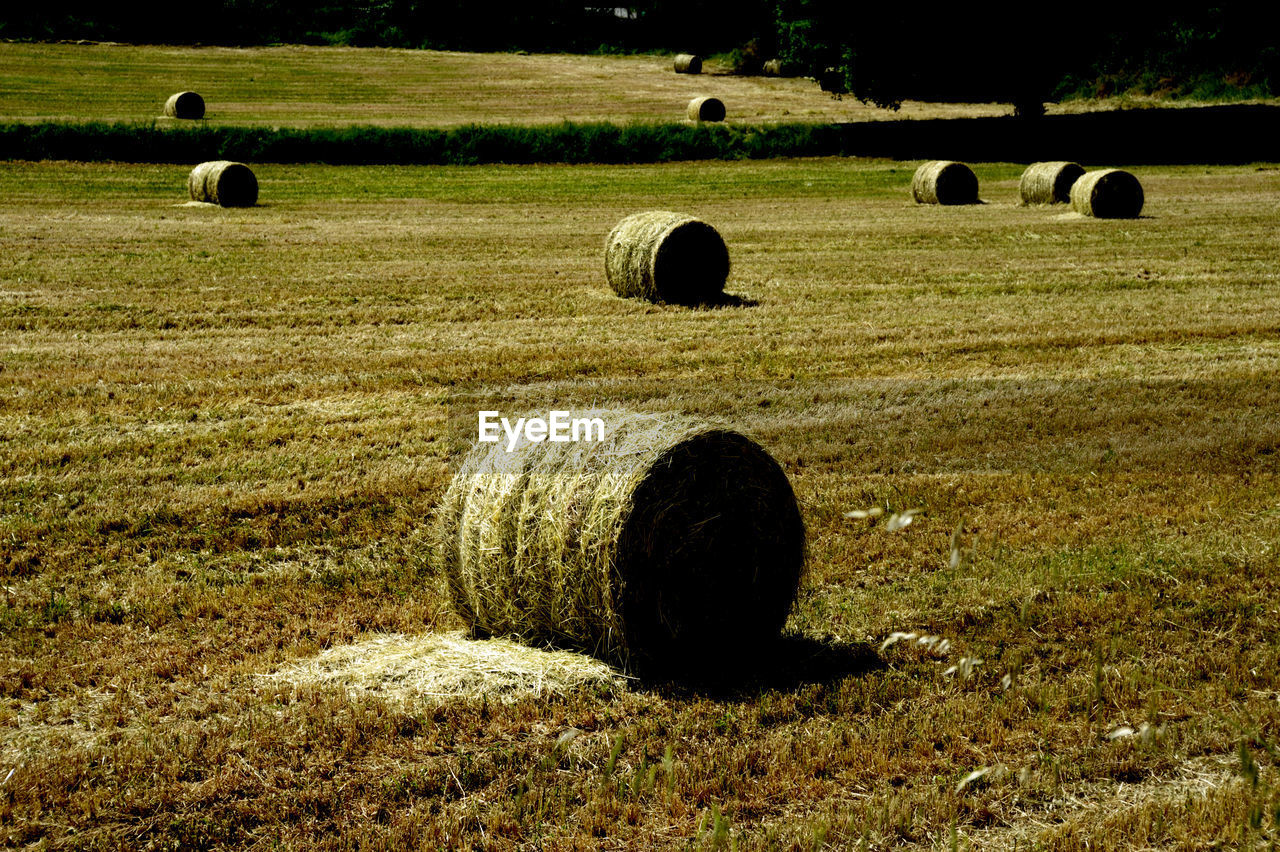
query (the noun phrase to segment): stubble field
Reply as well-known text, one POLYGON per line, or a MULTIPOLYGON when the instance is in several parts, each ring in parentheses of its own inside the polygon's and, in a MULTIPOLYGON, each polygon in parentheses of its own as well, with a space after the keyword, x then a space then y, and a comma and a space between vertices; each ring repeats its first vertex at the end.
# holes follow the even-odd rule
POLYGON ((258 167, 262 206, 241 211, 183 205, 186 166, 4 162, 0 175, 0 841, 15 848, 752 848, 1265 848, 1280 836, 1280 597, 1280 225, 1280 173, 1269 167, 1134 168, 1148 193, 1143 219, 1105 222, 1015 204, 1020 165, 979 165, 984 206, 917 208, 905 192, 915 163, 821 159, 619 167, 258 167), (456 629, 422 538, 458 439, 448 424, 479 396, 510 412, 579 403, 695 413, 728 421, 758 439, 784 465, 804 509, 811 561, 789 629, 808 642, 737 690, 630 682, 501 700, 404 697, 261 677, 324 650, 384 634, 424 635, 456 629), (653 208, 688 211, 717 226, 731 250, 736 307, 695 310, 618 299, 603 282, 603 237, 625 214, 653 208), (874 507, 921 510, 904 530, 844 514, 874 507), (942 637, 927 645, 894 632, 942 637))

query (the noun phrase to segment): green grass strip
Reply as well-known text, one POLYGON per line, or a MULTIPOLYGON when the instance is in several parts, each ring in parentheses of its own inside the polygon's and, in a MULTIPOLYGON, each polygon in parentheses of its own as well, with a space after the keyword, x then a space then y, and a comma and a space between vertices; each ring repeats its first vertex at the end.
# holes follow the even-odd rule
POLYGON ((569 123, 536 127, 472 125, 446 129, 381 128, 362 126, 339 128, 285 129, 221 126, 166 127, 155 123, 0 123, 0 159, 189 163, 217 158, 250 162, 356 164, 607 163, 642 163, 706 159, 736 159, 843 154, 844 136, 838 126, 797 124, 760 127, 668 124, 646 125, 583 124, 569 123))

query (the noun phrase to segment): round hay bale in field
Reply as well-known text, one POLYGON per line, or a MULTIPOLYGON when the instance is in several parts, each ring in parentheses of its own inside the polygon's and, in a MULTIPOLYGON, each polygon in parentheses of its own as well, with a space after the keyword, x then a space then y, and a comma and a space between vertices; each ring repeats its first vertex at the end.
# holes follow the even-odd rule
POLYGON ((1084 167, 1072 162, 1055 161, 1032 163, 1022 174, 1019 185, 1020 198, 1024 205, 1039 204, 1066 203, 1070 202, 1070 190, 1078 178, 1085 173, 1084 167))
POLYGON ((688 118, 693 121, 719 122, 724 120, 726 116, 726 108, 722 101, 717 98, 704 96, 695 98, 690 101, 687 108, 688 118))
POLYGON ((962 163, 951 161, 930 161, 921 165, 914 174, 911 186, 912 196, 917 203, 941 204, 947 205, 974 204, 978 202, 979 185, 976 176, 968 166, 962 163))
POLYGON ((1070 195, 1073 210, 1084 215, 1102 218, 1136 218, 1140 214, 1144 204, 1144 192, 1138 179, 1129 172, 1117 169, 1108 169, 1089 172, 1078 178, 1072 187, 1070 195))
POLYGON ((701 74, 703 59, 699 55, 682 53, 676 55, 674 59, 674 69, 675 73, 688 74, 701 74))
POLYGON ((775 58, 764 61, 762 68, 763 76, 780 77, 783 73, 783 67, 781 59, 775 58))
POLYGON ((605 248, 605 269, 608 282, 617 294, 624 297, 638 297, 657 302, 691 305, 713 302, 721 297, 730 267, 728 250, 722 238, 712 226, 688 215, 666 211, 650 211, 632 215, 622 220, 609 234, 605 248))
POLYGON ((164 107, 164 115, 171 118, 195 120, 202 119, 205 113, 205 103, 203 99, 198 93, 190 91, 183 91, 170 96, 167 100, 164 107))
POLYGON ((189 194, 192 200, 217 204, 226 207, 246 207, 255 205, 258 197, 258 184, 252 171, 244 164, 228 161, 212 161, 198 164, 191 172, 188 179, 189 194))
POLYGON ((528 641, 584 651, 640 675, 698 678, 752 654, 777 638, 793 602, 804 565, 804 525, 786 473, 762 447, 737 432, 679 415, 575 411, 574 417, 599 417, 606 423, 603 440, 584 442, 520 441, 510 453, 506 441, 475 444, 455 475, 436 514, 434 553, 455 609, 476 635, 513 635, 528 641))

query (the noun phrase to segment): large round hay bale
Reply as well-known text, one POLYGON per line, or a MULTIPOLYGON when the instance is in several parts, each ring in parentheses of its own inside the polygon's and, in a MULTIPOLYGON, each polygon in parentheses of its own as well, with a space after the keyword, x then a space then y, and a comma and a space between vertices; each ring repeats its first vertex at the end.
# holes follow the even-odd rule
POLYGON ((244 164, 228 161, 212 161, 198 164, 191 172, 188 179, 189 194, 192 200, 217 204, 226 207, 246 207, 255 205, 258 197, 258 184, 252 171, 244 164))
POLYGON ((1033 163, 1022 174, 1019 185, 1020 198, 1024 205, 1039 204, 1066 203, 1070 202, 1070 190, 1078 178, 1085 173, 1084 168, 1075 162, 1054 161, 1033 163))
POLYGON ((198 93, 190 91, 183 91, 170 96, 167 100, 164 107, 164 115, 171 118, 197 120, 203 118, 205 113, 205 103, 203 99, 198 93))
POLYGON ((911 186, 912 196, 917 203, 941 204, 946 205, 973 204, 978 202, 979 185, 976 176, 968 166, 962 163, 951 161, 930 161, 921 165, 914 174, 911 186))
POLYGON ((454 608, 476 635, 513 635, 525 641, 585 651, 638 674, 694 676, 750 656, 778 636, 796 594, 804 562, 804 526, 795 497, 784 471, 761 446, 734 431, 677 415, 650 415, 627 412, 580 412, 571 416, 605 420, 604 440, 588 442, 520 441, 510 453, 506 441, 475 444, 454 476, 436 516, 434 551, 454 608))
POLYGON ((687 108, 688 118, 693 121, 719 122, 724 120, 726 116, 726 108, 722 101, 717 98, 704 96, 695 98, 690 101, 687 108))
POLYGON ((617 294, 624 297, 638 297, 653 301, 688 305, 712 302, 721 296, 730 268, 729 254, 724 241, 713 227, 688 215, 666 211, 650 211, 632 215, 622 220, 609 234, 605 248, 605 267, 607 280, 617 294))
POLYGON ((1143 188, 1137 178, 1130 173, 1119 169, 1108 169, 1089 172, 1078 178, 1072 187, 1070 195, 1073 209, 1080 214, 1101 218, 1136 218, 1140 214, 1144 204, 1143 188))
POLYGON ((674 72, 684 74, 699 74, 702 69, 702 59, 699 55, 682 53, 676 55, 674 59, 674 72))

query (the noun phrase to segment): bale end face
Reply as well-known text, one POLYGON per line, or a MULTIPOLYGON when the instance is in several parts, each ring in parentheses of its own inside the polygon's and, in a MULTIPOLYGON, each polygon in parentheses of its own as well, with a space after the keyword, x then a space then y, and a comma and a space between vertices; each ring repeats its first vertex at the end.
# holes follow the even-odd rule
POLYGON ((1019 183, 1019 191, 1021 200, 1024 205, 1040 204, 1069 203, 1071 187, 1086 172, 1078 163, 1059 161, 1033 163, 1024 171, 1019 183))
POLYGON ((975 174, 966 164, 952 161, 931 161, 921 165, 914 174, 911 186, 912 196, 917 203, 951 205, 974 204, 978 203, 979 184, 975 174))
POLYGON ((618 295, 674 304, 695 305, 712 303, 721 298, 730 267, 729 253, 724 241, 712 226, 687 215, 666 211, 650 211, 629 216, 615 227, 606 240, 605 265, 607 281, 618 295))
POLYGON ((197 165, 188 176, 188 190, 192 200, 216 204, 226 207, 250 207, 256 204, 258 197, 258 184, 252 171, 244 164, 228 161, 211 161, 197 165))
POLYGON ((454 607, 476 633, 507 635, 589 652, 641 675, 697 677, 739 659, 777 638, 795 596, 804 565, 804 526, 786 474, 763 448, 738 433, 675 415, 648 415, 625 412, 583 412, 583 416, 602 415, 607 424, 604 441, 585 444, 521 443, 510 453, 502 446, 476 444, 455 476, 436 517, 436 559, 447 581, 454 607))
POLYGON ((1073 209, 1080 214, 1100 218, 1135 218, 1139 216, 1144 205, 1144 192, 1138 179, 1129 172, 1117 169, 1110 169, 1084 173, 1071 188, 1071 201, 1073 209))
POLYGON ((675 73, 688 74, 700 74, 702 69, 702 58, 694 54, 686 54, 682 53, 675 56, 673 65, 675 73))
POLYGON ((687 108, 688 118, 693 121, 704 122, 719 122, 724 120, 726 116, 726 108, 722 101, 714 97, 697 97, 690 101, 687 108))
POLYGON ((170 96, 165 103, 164 112, 165 116, 185 120, 198 120, 204 118, 206 106, 203 99, 197 92, 185 91, 170 96))

